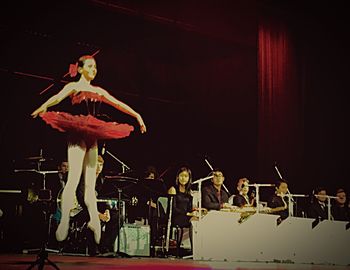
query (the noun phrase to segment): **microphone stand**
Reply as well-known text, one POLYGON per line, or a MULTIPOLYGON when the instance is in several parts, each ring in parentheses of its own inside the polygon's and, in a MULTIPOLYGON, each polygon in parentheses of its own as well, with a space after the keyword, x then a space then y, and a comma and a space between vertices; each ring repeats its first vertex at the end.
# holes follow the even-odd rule
POLYGON ((121 164, 122 168, 122 173, 123 175, 126 171, 130 171, 131 170, 130 167, 129 167, 122 161, 115 156, 110 152, 107 150, 105 150, 105 152, 118 162, 121 164))
MULTIPOLYGON (((293 205, 295 202, 293 198, 296 197, 294 198, 303 197, 309 197, 309 195, 299 194, 291 194, 288 189, 287 192, 287 193, 283 195, 287 197, 288 197, 288 212, 289 216, 294 216, 293 205)), ((282 198, 282 195, 281 196, 282 198)))
POLYGON ((276 185, 272 184, 248 184, 248 186, 252 186, 255 187, 256 194, 255 196, 257 208, 257 213, 259 213, 260 207, 260 198, 259 191, 260 187, 271 187, 276 185))
MULTIPOLYGON (((166 236, 166 240, 165 247, 166 253, 168 256, 169 251, 170 235, 171 225, 172 221, 172 217, 173 203, 174 195, 170 195, 169 208, 169 214, 167 227, 166 236)), ((176 243, 180 245, 182 243, 176 243)))
MULTIPOLYGON (((287 193, 285 194, 288 198, 288 216, 294 216, 294 204, 296 204, 296 201, 293 200, 293 197, 305 197, 303 196, 292 196, 294 195, 290 193, 289 189, 287 189, 287 193)), ((283 178, 277 166, 277 164, 276 162, 274 167, 276 171, 279 176, 280 179, 283 180, 283 178)), ((283 198, 282 199, 283 201, 283 198)))
POLYGON ((201 178, 193 182, 192 181, 192 185, 199 183, 198 184, 199 205, 199 222, 201 221, 201 217, 202 203, 202 199, 201 188, 202 182, 207 180, 213 178, 213 176, 207 176, 209 177, 201 178))

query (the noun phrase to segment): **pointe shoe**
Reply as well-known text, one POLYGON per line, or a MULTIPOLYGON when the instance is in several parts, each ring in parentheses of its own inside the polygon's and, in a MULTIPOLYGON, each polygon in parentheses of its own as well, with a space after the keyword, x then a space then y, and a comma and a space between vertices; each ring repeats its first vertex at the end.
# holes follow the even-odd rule
POLYGON ((60 222, 56 231, 56 237, 57 241, 61 242, 62 241, 66 239, 68 235, 69 225, 69 221, 67 222, 60 222))
POLYGON ((99 221, 96 223, 94 223, 90 221, 87 226, 92 232, 93 230, 94 236, 94 237, 96 244, 99 244, 100 243, 101 233, 101 225, 99 221))

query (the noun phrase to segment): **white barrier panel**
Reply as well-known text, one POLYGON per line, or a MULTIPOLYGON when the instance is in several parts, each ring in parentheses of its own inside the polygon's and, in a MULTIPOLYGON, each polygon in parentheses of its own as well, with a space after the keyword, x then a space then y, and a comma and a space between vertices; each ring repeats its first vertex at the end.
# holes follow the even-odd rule
POLYGON ((242 221, 239 213, 235 213, 215 211, 210 211, 202 220, 193 222, 193 256, 194 260, 250 261, 276 261, 302 263, 321 263, 345 265, 350 264, 350 249, 348 245, 350 238, 350 229, 346 229, 347 222, 333 221, 324 220, 313 227, 316 223, 313 219, 309 219, 296 217, 289 217, 277 226, 277 215, 263 214, 254 214, 250 216, 242 221))
POLYGON ((315 220, 311 219, 295 217, 289 217, 277 226, 276 235, 273 241, 279 243, 275 245, 274 256, 274 260, 286 262, 296 262, 303 263, 309 261, 310 263, 310 250, 312 243, 312 224, 315 220))
POLYGON ((346 222, 325 220, 320 222, 313 228, 312 233, 312 248, 310 254, 310 259, 315 263, 328 263, 345 265, 350 263, 350 253, 349 242, 347 241, 349 233, 349 230, 346 230, 346 222))
POLYGON ((234 243, 235 234, 232 233, 232 231, 237 231, 237 228, 239 225, 238 221, 241 215, 237 213, 222 212, 218 211, 210 211, 207 215, 202 218, 201 222, 193 222, 193 256, 195 260, 212 260, 224 260, 228 258, 232 252, 232 247, 230 244, 234 243), (227 246, 223 246, 224 243, 227 246))

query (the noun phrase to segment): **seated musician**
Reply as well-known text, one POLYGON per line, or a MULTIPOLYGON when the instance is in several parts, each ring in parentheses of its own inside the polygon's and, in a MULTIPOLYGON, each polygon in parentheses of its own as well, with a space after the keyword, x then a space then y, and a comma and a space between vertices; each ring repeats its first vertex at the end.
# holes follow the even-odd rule
POLYGON ((248 192, 249 194, 249 188, 248 183, 249 185, 249 180, 246 178, 240 178, 237 184, 237 188, 238 194, 235 195, 233 199, 233 205, 238 207, 241 208, 249 206, 253 206, 254 202, 254 196, 249 197, 248 192))
MULTIPOLYGON (((99 247, 98 246, 99 253, 109 253, 114 252, 114 244, 118 235, 119 221, 118 211, 114 205, 110 205, 106 203, 98 203, 99 218, 102 223, 101 229, 104 227, 104 231, 101 235, 101 239, 99 247)), ((97 176, 95 189, 98 197, 116 197, 113 191, 110 186, 105 183, 105 179, 101 173, 103 169, 104 162, 103 158, 99 154, 96 172, 96 176, 97 176)), ((83 208, 83 218, 89 219, 88 213, 83 198, 84 182, 81 178, 77 191, 77 199, 79 203, 83 208)), ((88 246, 90 255, 94 255, 98 252, 93 238, 93 234, 89 232, 88 237, 88 246)))
POLYGON ((307 215, 308 218, 312 218, 321 220, 328 219, 328 212, 326 203, 327 197, 327 193, 325 188, 323 187, 317 187, 314 191, 314 196, 311 203, 308 208, 307 215))
POLYGON ((276 184, 275 186, 276 190, 274 194, 269 198, 267 206, 271 208, 269 212, 272 214, 279 215, 280 217, 278 220, 278 224, 289 216, 288 205, 288 199, 286 196, 288 189, 288 185, 286 181, 284 180, 279 180, 276 184))
POLYGON ((190 240, 192 246, 192 234, 191 225, 192 199, 191 191, 192 175, 191 170, 187 167, 181 167, 178 171, 176 177, 176 185, 171 187, 168 191, 168 195, 174 195, 172 216, 171 219, 171 223, 172 227, 179 228, 181 232, 178 232, 177 243, 178 250, 182 241, 183 232, 183 228, 190 228, 190 240))
MULTIPOLYGON (((51 190, 52 198, 56 199, 62 191, 67 181, 69 166, 67 159, 63 159, 57 167, 58 169, 58 176, 57 180, 56 177, 50 181, 48 181, 48 188, 51 190)), ((61 210, 56 208, 56 204, 54 204, 52 210, 53 214, 54 213, 53 217, 57 224, 57 226, 61 217, 61 210)), ((55 229, 51 231, 56 231, 57 227, 55 229)))
POLYGON ((128 210, 128 220, 130 223, 133 222, 137 224, 148 225, 150 226, 151 234, 151 256, 154 256, 155 252, 154 246, 158 244, 161 233, 158 229, 163 220, 165 216, 165 210, 160 206, 158 210, 157 204, 158 198, 167 196, 167 189, 163 181, 159 176, 157 170, 154 166, 147 166, 147 167, 137 184, 131 192, 133 197, 137 203, 128 210))
POLYGON ((350 209, 347 203, 347 199, 345 190, 341 188, 338 188, 336 192, 336 197, 335 201, 332 205, 331 212, 334 219, 334 220, 345 221, 350 221, 350 209))
POLYGON ((225 178, 223 172, 219 169, 214 169, 212 173, 213 177, 210 184, 202 189, 202 207, 206 208, 207 210, 211 210, 230 209, 233 207, 228 203, 229 195, 224 189, 222 186, 225 178))

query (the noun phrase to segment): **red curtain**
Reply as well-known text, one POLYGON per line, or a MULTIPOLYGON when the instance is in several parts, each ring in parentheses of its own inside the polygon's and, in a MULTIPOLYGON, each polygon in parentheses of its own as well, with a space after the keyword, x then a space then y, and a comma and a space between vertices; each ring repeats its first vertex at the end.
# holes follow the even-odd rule
POLYGON ((299 90, 297 74, 297 67, 295 59, 295 50, 293 47, 292 37, 286 24, 280 19, 265 19, 259 21, 258 40, 258 82, 259 86, 258 103, 258 176, 261 178, 276 176, 274 168, 274 162, 280 164, 287 176, 286 177, 281 173, 284 178, 288 178, 296 172, 302 151, 302 122, 300 117, 302 110, 302 97, 299 90))

